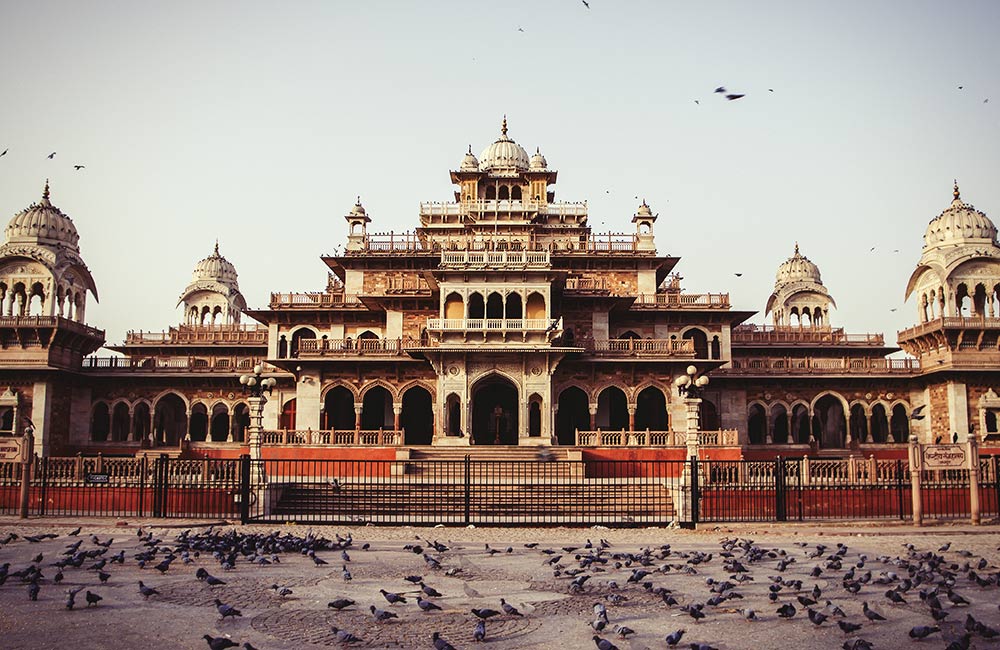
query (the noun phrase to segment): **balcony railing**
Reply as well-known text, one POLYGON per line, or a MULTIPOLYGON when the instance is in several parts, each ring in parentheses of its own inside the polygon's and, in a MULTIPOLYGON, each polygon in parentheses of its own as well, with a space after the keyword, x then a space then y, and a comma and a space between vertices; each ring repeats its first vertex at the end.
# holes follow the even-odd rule
POLYGON ((212 344, 266 344, 268 331, 267 327, 254 324, 246 325, 209 325, 201 326, 183 325, 159 332, 130 331, 126 334, 125 345, 163 345, 212 344))
POLYGON ((728 293, 685 294, 672 292, 668 292, 652 294, 639 294, 633 304, 633 309, 652 308, 660 308, 664 307, 671 308, 709 309, 730 309, 730 299, 728 293))
POLYGON ((961 329, 1000 329, 1000 318, 980 317, 941 317, 898 332, 897 339, 902 340, 911 338, 944 328, 961 329))
POLYGON ((855 334, 845 333, 842 328, 790 327, 747 324, 738 326, 732 330, 732 342, 747 344, 757 343, 768 344, 814 344, 859 345, 879 346, 884 345, 884 335, 875 333, 867 333, 855 334))
POLYGON ((851 375, 904 374, 913 374, 920 371, 920 364, 918 359, 861 358, 776 357, 734 358, 728 367, 724 367, 714 371, 719 373, 752 375, 757 374, 846 374, 851 375))
MULTIPOLYGON (((610 447, 684 447, 687 443, 687 433, 680 431, 652 431, 604 430, 598 429, 593 431, 576 430, 576 446, 610 447)), ((697 432, 699 446, 706 447, 730 447, 739 445, 738 430, 701 431, 697 432)))
POLYGON ((497 250, 504 245, 512 249, 518 246, 523 250, 536 251, 548 251, 557 255, 618 254, 656 254, 651 250, 639 250, 637 234, 632 233, 592 233, 581 235, 555 235, 547 232, 545 237, 528 236, 524 241, 505 233, 499 233, 491 239, 489 234, 478 234, 473 236, 437 235, 425 235, 425 240, 413 233, 376 233, 364 236, 361 248, 344 252, 350 256, 438 253, 442 251, 479 250, 497 250))
POLYGON ((602 277, 598 278, 567 278, 565 282, 565 290, 569 291, 592 292, 605 292, 609 291, 608 283, 606 278, 602 277))
POLYGON ((561 319, 518 319, 486 318, 474 319, 470 318, 454 319, 448 319, 433 318, 427 320, 427 329, 433 331, 544 331, 561 329, 561 319))
POLYGON ((0 328, 58 328, 94 337, 103 337, 106 332, 60 316, 5 316, 0 318, 0 328))
POLYGON ((581 342, 584 349, 596 356, 620 357, 635 356, 680 356, 693 358, 695 354, 694 341, 690 339, 649 339, 625 338, 623 339, 589 340, 581 342))
POLYGON ((402 445, 404 436, 401 430, 311 430, 293 430, 282 429, 261 431, 261 441, 263 445, 302 446, 398 446, 402 445))
POLYGON ((385 290, 386 294, 426 293, 430 293, 432 291, 430 286, 424 278, 420 277, 389 277, 387 283, 385 290))
POLYGON ((306 293, 272 293, 269 305, 269 309, 309 309, 346 307, 365 308, 356 295, 336 293, 318 292, 308 292, 306 293))
MULTIPOLYGON (((224 356, 148 358, 106 357, 89 356, 83 359, 81 369, 88 372, 134 372, 138 373, 157 372, 161 373, 182 372, 207 373, 240 373, 248 371, 258 364, 262 363, 262 359, 255 357, 224 356)), ((267 365, 268 371, 274 370, 267 365)))
POLYGON ((374 356, 383 357, 404 355, 406 349, 411 348, 421 347, 421 342, 417 339, 407 337, 394 339, 371 339, 361 338, 353 339, 349 338, 333 340, 325 339, 303 339, 299 340, 298 357, 311 357, 374 356))
POLYGON ((452 202, 420 202, 420 216, 435 217, 462 216, 470 214, 478 214, 495 212, 500 213, 512 213, 517 212, 536 213, 557 216, 586 216, 588 212, 587 202, 567 202, 549 203, 538 200, 478 200, 458 203, 452 202))
POLYGON ((550 264, 550 257, 548 251, 506 250, 483 251, 465 250, 441 252, 441 266, 448 268, 454 267, 463 268, 475 267, 490 268, 548 268, 550 264))

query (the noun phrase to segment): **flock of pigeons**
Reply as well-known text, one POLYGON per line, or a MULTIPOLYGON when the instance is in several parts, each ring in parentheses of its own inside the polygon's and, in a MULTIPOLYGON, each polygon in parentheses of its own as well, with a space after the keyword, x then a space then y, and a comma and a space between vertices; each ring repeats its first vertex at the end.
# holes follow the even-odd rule
MULTIPOLYGON (((642 598, 668 614, 689 616, 694 630, 702 619, 735 615, 749 623, 798 619, 810 628, 838 628, 845 635, 844 650, 868 650, 878 647, 900 647, 898 640, 886 638, 882 628, 896 606, 923 613, 927 621, 909 629, 909 640, 940 639, 947 650, 970 650, 973 639, 997 640, 1000 631, 966 611, 973 602, 996 604, 1000 573, 987 559, 945 544, 933 552, 906 543, 901 555, 869 557, 837 542, 835 546, 800 544, 793 550, 765 546, 744 538, 723 538, 718 551, 683 551, 666 544, 629 552, 616 550, 605 540, 558 548, 540 548, 538 543, 523 544, 527 553, 538 553, 545 571, 551 571, 570 597, 593 599, 592 639, 598 650, 617 650, 616 641, 628 640, 637 632, 623 623, 612 623, 611 609, 642 598), (693 580, 702 584, 704 591, 679 588, 693 580)), ((299 554, 334 577, 327 558, 339 553, 340 575, 345 584, 353 579, 348 566, 355 548, 351 535, 329 539, 315 534, 251 533, 210 527, 196 534, 187 529, 168 542, 140 529, 129 555, 124 548, 114 553, 115 540, 91 535, 87 545, 79 527, 67 534, 56 559, 34 551, 21 568, 13 569, 10 562, 0 565, 0 586, 25 585, 29 600, 37 601, 43 585, 57 585, 73 570, 75 588, 65 590, 64 608, 74 610, 78 593, 83 592, 87 608, 100 607, 99 589, 112 578, 113 565, 133 564, 155 576, 198 564, 190 576, 216 588, 227 584, 204 566, 209 558, 224 572, 243 565, 256 569, 281 562, 282 555, 299 554)), ((408 585, 396 591, 379 589, 386 605, 367 605, 374 624, 389 624, 404 617, 427 615, 443 609, 435 600, 444 597, 422 574, 402 577, 408 585)), ((401 549, 423 558, 427 575, 456 576, 462 569, 448 566, 454 556, 446 544, 419 538, 401 549)), ((488 641, 488 621, 530 616, 500 597, 498 608, 471 608, 469 623, 474 641, 488 641)), ((711 645, 690 639, 695 634, 681 627, 662 637, 666 647, 687 647, 693 650, 717 650, 711 645)), ((51 533, 22 537, 10 532, 0 540, 0 547, 25 548, 60 537, 51 533)), ((331 627, 338 645, 366 644, 363 631, 331 627)), ((243 616, 241 611, 217 597, 213 600, 221 622, 243 616)), ((228 636, 202 636, 211 650, 241 647, 228 636)), ((149 579, 138 581, 136 598, 156 598, 160 593, 149 579)), ((453 650, 454 646, 437 631, 427 641, 436 650, 453 650)), ((326 605, 337 613, 357 606, 351 598, 337 598, 326 605)), ((485 545, 487 556, 514 553, 513 546, 502 550, 485 545)), ((290 588, 275 584, 271 587, 280 598, 292 594, 290 588)), ((466 596, 482 597, 465 583, 466 596)), ((250 642, 243 642, 243 650, 257 650, 250 642)), ((370 551, 369 543, 357 548, 370 551)))

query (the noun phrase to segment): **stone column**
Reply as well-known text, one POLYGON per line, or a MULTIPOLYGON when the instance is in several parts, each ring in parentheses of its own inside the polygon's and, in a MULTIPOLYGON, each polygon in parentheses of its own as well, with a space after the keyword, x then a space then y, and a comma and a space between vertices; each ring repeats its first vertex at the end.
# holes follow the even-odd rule
POLYGON ((637 408, 635 404, 628 404, 627 409, 629 421, 629 431, 635 431, 635 416, 637 408))
POLYGON ((251 480, 258 484, 263 483, 263 475, 262 452, 263 408, 268 399, 262 395, 260 396, 252 396, 248 398, 249 414, 249 423, 247 430, 249 453, 252 463, 256 466, 256 470, 251 470, 251 480))
POLYGON ((134 406, 130 406, 128 411, 129 415, 129 421, 127 437, 126 439, 130 441, 135 441, 134 412, 134 406))
POLYGON ((394 418, 393 424, 393 428, 396 432, 400 430, 400 424, 402 408, 402 403, 393 403, 392 407, 394 418))
POLYGON ((686 410, 686 445, 687 451, 686 458, 698 457, 699 447, 698 435, 699 429, 700 403, 703 401, 699 398, 684 398, 684 402, 686 410))
POLYGON ((590 430, 596 430, 597 427, 596 422, 598 408, 597 404, 589 404, 590 424, 590 430))
POLYGON ((969 457, 969 476, 970 498, 970 516, 971 524, 976 525, 981 524, 979 490, 979 453, 977 436, 973 435, 969 435, 967 443, 967 450, 969 457))
POLYGON ((355 429, 360 431, 362 420, 363 404, 355 403, 354 406, 355 416, 356 414, 355 423, 355 429))
POLYGON ((909 439, 908 458, 911 483, 912 509, 913 522, 915 526, 922 526, 922 506, 920 478, 921 449, 916 435, 911 435, 909 439))

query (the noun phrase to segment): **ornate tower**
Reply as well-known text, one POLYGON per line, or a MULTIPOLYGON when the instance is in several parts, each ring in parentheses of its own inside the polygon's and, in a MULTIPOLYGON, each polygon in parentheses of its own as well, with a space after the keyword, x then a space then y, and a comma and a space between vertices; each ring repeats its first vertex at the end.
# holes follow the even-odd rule
POLYGON ((767 302, 765 314, 773 313, 775 327, 788 327, 825 328, 829 327, 829 309, 831 305, 836 307, 835 302, 822 282, 819 268, 807 258, 800 253, 797 242, 792 256, 779 266, 776 276, 775 288, 767 302))
POLYGON ((15 215, 5 230, 6 240, 0 248, 0 367, 0 385, 10 386, 7 403, 15 396, 17 411, 25 418, 14 422, 8 432, 18 435, 29 420, 34 424, 37 452, 46 453, 68 435, 75 387, 63 370, 78 371, 84 356, 98 350, 104 342, 104 332, 85 325, 86 300, 88 291, 97 299, 97 288, 78 248, 79 236, 72 220, 50 202, 49 186, 47 181, 41 200, 15 215))
POLYGON ((221 256, 216 242, 213 254, 199 261, 195 267, 191 281, 179 298, 178 305, 184 305, 184 323, 188 325, 231 325, 240 323, 241 315, 246 309, 246 301, 239 289, 236 269, 225 257, 221 256))

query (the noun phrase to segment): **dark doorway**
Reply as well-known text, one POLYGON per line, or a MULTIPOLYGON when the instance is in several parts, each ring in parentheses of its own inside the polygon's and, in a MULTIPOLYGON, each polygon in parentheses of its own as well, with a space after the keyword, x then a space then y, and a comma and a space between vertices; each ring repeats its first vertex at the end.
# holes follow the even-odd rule
POLYGON ((434 425, 434 419, 432 399, 430 394, 426 389, 417 386, 411 388, 404 393, 402 400, 402 408, 400 424, 405 433, 404 444, 409 445, 430 445, 433 439, 434 425))
POLYGON ((616 386, 611 386, 604 389, 598 396, 597 428, 607 430, 627 430, 629 425, 627 399, 624 392, 616 386))
POLYGON ((392 397, 388 390, 381 386, 376 386, 365 393, 363 397, 363 404, 361 424, 361 430, 393 429, 392 397))
POLYGON ((560 445, 576 445, 576 430, 590 430, 589 401, 586 393, 578 387, 569 387, 561 392, 558 399, 558 411, 556 420, 557 432, 557 440, 560 445))
POLYGON ((517 388, 509 381, 499 377, 491 377, 478 383, 473 392, 472 440, 474 444, 481 445, 491 444, 518 445, 518 410, 519 404, 517 388))
POLYGON ((649 430, 654 431, 664 431, 669 429, 665 397, 662 391, 654 386, 649 386, 638 394, 636 400, 635 429, 639 431, 649 430))
POLYGON ((813 425, 814 429, 814 436, 822 448, 843 448, 846 434, 846 420, 843 407, 839 400, 831 395, 825 395, 817 401, 814 411, 813 425))
POLYGON ((157 403, 155 408, 154 421, 155 438, 158 443, 169 445, 177 445, 187 432, 187 417, 185 404, 178 395, 171 393, 161 398, 157 403))
POLYGON ((348 430, 354 430, 356 421, 353 393, 347 388, 343 386, 336 386, 327 392, 324 401, 324 409, 322 414, 321 429, 348 430))
POLYGON ((748 414, 748 436, 750 444, 760 445, 765 443, 767 431, 767 420, 764 409, 760 404, 752 404, 749 409, 748 414))

